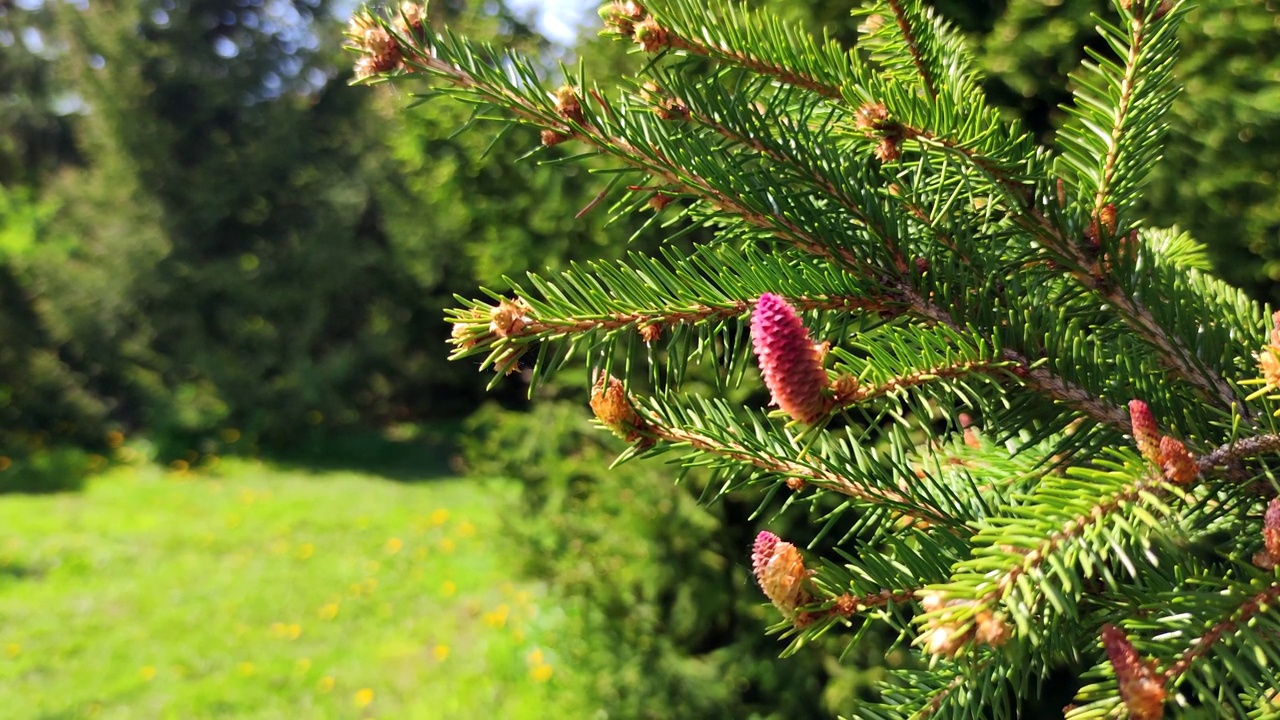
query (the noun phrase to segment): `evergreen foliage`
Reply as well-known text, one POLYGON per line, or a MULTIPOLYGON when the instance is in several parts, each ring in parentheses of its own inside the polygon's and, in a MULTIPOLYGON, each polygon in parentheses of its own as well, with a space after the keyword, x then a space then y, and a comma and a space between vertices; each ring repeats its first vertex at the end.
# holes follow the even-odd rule
POLYGON ((655 222, 672 239, 699 227, 715 229, 714 238, 698 246, 538 275, 451 312, 456 353, 508 373, 529 364, 536 384, 577 357, 596 376, 593 408, 601 422, 631 442, 623 457, 666 455, 679 466, 712 472, 711 496, 748 486, 842 497, 841 510, 804 551, 763 532, 753 560, 758 581, 782 614, 775 628, 797 648, 843 630, 853 642, 882 622, 916 660, 887 678, 877 701, 845 709, 853 718, 1018 717, 1062 671, 1081 680, 1066 717, 1276 717, 1280 676, 1280 585, 1270 544, 1280 513, 1263 513, 1278 487, 1270 462, 1280 443, 1271 396, 1280 386, 1280 335, 1263 308, 1205 272, 1202 248, 1135 209, 1161 151, 1180 23, 1188 11, 1180 2, 1122 0, 1098 23, 1105 43, 1074 76, 1071 120, 1047 149, 990 105, 960 35, 919 3, 887 0, 861 11, 863 38, 853 51, 810 38, 769 14, 722 3, 616 2, 601 9, 607 32, 633 41, 654 59, 618 92, 601 90, 578 68, 551 84, 525 57, 474 43, 431 23, 417 5, 356 17, 351 31, 361 77, 434 81, 414 87, 474 104, 475 117, 535 127, 546 144, 610 158, 611 215, 621 218, 647 205, 662 211, 655 222), (783 393, 808 423, 717 397, 754 379, 756 359, 775 397, 783 393), (827 386, 780 386, 811 362, 779 301, 799 312, 812 339, 826 344, 827 386), (714 395, 695 395, 682 383, 694 363, 709 367, 721 383, 714 395), (749 337, 757 301, 775 318, 753 329, 786 337, 749 337))
MULTIPOLYGON (((1273 142, 1280 124, 1280 102, 1270 81, 1280 69, 1280 58, 1274 49, 1280 41, 1274 6, 1242 0, 1204 0, 1178 31, 1180 56, 1173 72, 1186 86, 1167 115, 1168 137, 1162 148, 1163 160, 1155 167, 1140 200, 1140 213, 1161 218, 1161 224, 1181 226, 1208 246, 1220 276, 1259 298, 1276 303, 1280 221, 1271 186, 1280 146, 1273 142)), ((1094 14, 1104 13, 1110 5, 1102 0, 1068 0, 1050 5, 1034 0, 1011 0, 996 18, 965 26, 982 33, 977 49, 992 99, 1016 113, 1040 139, 1050 141, 1063 120, 1062 105, 1070 101, 1068 74, 1078 66, 1085 48, 1105 48, 1094 14)))

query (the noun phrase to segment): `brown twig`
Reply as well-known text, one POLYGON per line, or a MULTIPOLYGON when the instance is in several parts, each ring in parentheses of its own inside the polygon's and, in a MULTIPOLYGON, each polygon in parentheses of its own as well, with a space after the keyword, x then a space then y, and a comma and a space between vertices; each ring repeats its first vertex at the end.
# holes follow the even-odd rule
POLYGON ((931 73, 925 63, 913 30, 899 0, 888 0, 887 4, 893 12, 896 22, 907 46, 910 54, 928 93, 931 99, 936 100, 938 95, 931 73))
POLYGON ((1233 465, 1243 460, 1267 453, 1280 451, 1280 434, 1263 434, 1227 443, 1200 457, 1197 462, 1202 473, 1215 468, 1233 465))
POLYGON ((1164 674, 1166 686, 1175 683, 1190 669, 1194 662, 1204 655, 1225 635, 1232 632, 1238 627, 1248 623, 1250 619, 1259 613, 1272 609, 1271 605, 1280 597, 1280 584, 1273 584, 1265 590, 1248 598, 1233 612, 1231 617, 1214 625, 1196 640, 1164 674))
POLYGON ((641 412, 643 424, 635 428, 638 433, 650 439, 694 448, 698 450, 746 464, 786 477, 798 477, 808 482, 863 501, 877 504, 887 502, 893 503, 903 515, 936 524, 947 525, 954 522, 939 510, 925 506, 895 490, 874 487, 854 482, 839 472, 804 464, 788 458, 768 455, 739 444, 720 441, 694 429, 678 428, 668 425, 662 418, 651 412, 641 412))

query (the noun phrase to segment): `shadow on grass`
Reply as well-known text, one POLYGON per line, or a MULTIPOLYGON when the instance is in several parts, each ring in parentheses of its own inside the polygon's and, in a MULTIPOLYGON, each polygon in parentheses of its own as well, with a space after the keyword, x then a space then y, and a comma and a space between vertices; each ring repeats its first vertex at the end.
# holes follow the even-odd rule
POLYGON ((0 588, 8 581, 37 580, 41 578, 46 573, 44 568, 9 562, 0 563, 0 588))
POLYGON ((307 472, 355 471, 380 476, 394 481, 412 483, 457 477, 461 474, 457 467, 457 441, 462 426, 458 423, 415 427, 393 431, 361 431, 338 434, 318 434, 291 446, 262 450, 262 459, 285 468, 307 472))

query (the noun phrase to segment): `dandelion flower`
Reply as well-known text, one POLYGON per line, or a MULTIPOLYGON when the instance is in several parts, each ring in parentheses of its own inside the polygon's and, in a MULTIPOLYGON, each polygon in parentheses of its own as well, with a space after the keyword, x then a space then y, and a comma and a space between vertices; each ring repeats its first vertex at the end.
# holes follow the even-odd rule
POLYGON ((358 707, 363 708, 371 704, 374 698, 374 691, 369 688, 364 688, 357 691, 354 695, 354 702, 358 707))

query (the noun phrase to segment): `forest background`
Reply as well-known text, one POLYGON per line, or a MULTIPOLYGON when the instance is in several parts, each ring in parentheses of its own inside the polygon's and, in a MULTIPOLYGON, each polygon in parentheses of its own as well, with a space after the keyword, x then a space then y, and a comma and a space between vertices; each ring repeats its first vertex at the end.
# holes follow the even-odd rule
MULTIPOLYGON (((697 476, 676 487, 668 467, 638 464, 604 471, 614 446, 585 421, 585 384, 549 387, 530 401, 519 373, 496 383, 469 362, 449 363, 443 309, 478 285, 502 289, 502 277, 660 245, 671 231, 644 222, 604 227, 604 213, 588 210, 607 180, 577 165, 553 168, 523 157, 539 145, 534 131, 497 134, 485 126, 458 134, 468 109, 431 101, 405 113, 412 96, 351 86, 350 56, 340 49, 348 3, 312 0, 93 0, 77 3, 0 0, 0 493, 72 491, 116 463, 154 463, 176 471, 215 474, 218 458, 240 455, 306 467, 354 466, 406 481, 457 473, 518 478, 525 510, 501 528, 522 541, 523 574, 545 581, 581 627, 565 634, 586 639, 563 651, 592 673, 579 689, 615 717, 789 717, 840 709, 888 659, 871 637, 841 666, 836 642, 779 662, 748 579, 745 548, 764 518, 799 540, 821 528, 822 507, 784 507, 784 500, 746 496, 702 508, 697 476)), ((1280 301, 1280 209, 1273 190, 1280 167, 1280 10, 1274 1, 1204 0, 1183 28, 1182 84, 1163 163, 1147 190, 1145 215, 1187 230, 1209 246, 1218 273, 1264 302, 1280 301)), ((1087 0, 948 2, 934 5, 971 36, 992 97, 1041 138, 1050 140, 1069 94, 1067 74, 1099 40, 1091 16, 1105 5, 1087 0)), ((430 7, 456 28, 540 55, 553 75, 556 61, 583 58, 598 76, 620 71, 639 61, 587 30, 568 48, 543 39, 529 19, 498 1, 445 0, 430 7)), ((773 8, 851 45, 858 35, 845 1, 772 1, 773 8)))

